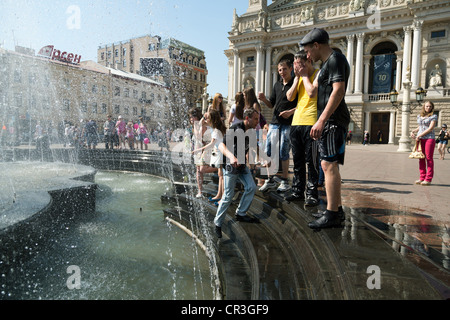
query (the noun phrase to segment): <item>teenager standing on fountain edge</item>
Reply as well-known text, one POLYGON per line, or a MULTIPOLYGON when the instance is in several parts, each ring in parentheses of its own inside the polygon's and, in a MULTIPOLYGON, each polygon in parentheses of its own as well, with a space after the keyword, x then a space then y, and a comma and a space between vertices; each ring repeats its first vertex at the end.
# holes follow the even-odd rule
MULTIPOLYGON (((257 148, 256 141, 256 132, 252 132, 255 135, 253 143, 255 145, 251 145, 249 137, 243 137, 245 142, 242 149, 245 150, 245 155, 237 154, 240 149, 238 136, 241 134, 245 135, 246 131, 256 128, 259 122, 259 113, 253 108, 249 108, 244 110, 244 121, 234 125, 228 130, 223 140, 219 145, 219 149, 224 156, 223 166, 224 178, 224 193, 218 207, 216 215, 214 219, 215 231, 218 238, 222 238, 222 232, 221 227, 225 218, 226 212, 232 201, 237 180, 238 180, 244 185, 244 192, 235 213, 235 217, 237 221, 248 222, 256 221, 252 218, 247 216, 247 212, 252 202, 256 189, 256 185, 248 166, 246 165, 246 161, 249 150, 257 148)), ((250 136, 253 134, 250 131, 250 136)))
MULTIPOLYGON (((327 207, 326 211, 321 213, 319 218, 308 224, 310 228, 316 229, 336 226, 340 225, 342 216, 341 179, 339 168, 344 162, 346 136, 350 119, 350 115, 344 98, 350 71, 350 67, 344 55, 333 50, 330 46, 328 33, 324 29, 315 28, 302 39, 300 43, 307 55, 313 62, 322 61, 322 66, 319 74, 314 81, 313 86, 317 91, 317 99, 318 119, 311 129, 310 136, 318 142, 321 163, 325 176, 325 180, 327 207)), ((309 79, 303 78, 306 86, 309 79)))

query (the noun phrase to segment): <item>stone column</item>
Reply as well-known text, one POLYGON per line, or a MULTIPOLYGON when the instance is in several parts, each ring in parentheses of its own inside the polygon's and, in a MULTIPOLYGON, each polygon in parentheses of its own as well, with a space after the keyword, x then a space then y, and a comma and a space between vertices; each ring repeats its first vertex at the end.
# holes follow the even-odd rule
POLYGON ((420 79, 419 79, 421 63, 421 59, 422 37, 422 32, 423 20, 415 20, 413 24, 414 31, 413 36, 412 62, 411 63, 411 77, 412 89, 417 89, 419 85, 420 79))
POLYGON ((396 76, 395 88, 398 92, 399 91, 401 90, 401 86, 402 62, 403 58, 402 60, 401 52, 397 51, 399 52, 396 52, 396 61, 397 65, 396 76))
POLYGON ((354 39, 355 35, 353 33, 352 35, 348 35, 346 36, 347 40, 347 59, 350 66, 350 75, 348 81, 347 90, 347 94, 349 94, 353 92, 353 83, 354 69, 353 65, 354 53, 354 39))
POLYGON ((239 78, 240 72, 240 68, 239 66, 240 62, 239 55, 239 51, 236 49, 233 50, 234 56, 234 73, 233 92, 232 97, 229 97, 229 98, 234 100, 234 98, 236 94, 239 90, 240 76, 239 78))
POLYGON ((390 111, 390 115, 389 130, 389 137, 388 144, 394 144, 395 136, 395 118, 396 112, 394 111, 390 111))
POLYGON ((233 63, 234 57, 229 56, 231 57, 228 57, 228 90, 227 94, 229 102, 230 103, 234 102, 234 61, 233 63))
POLYGON ((369 111, 365 111, 365 117, 364 130, 366 130, 370 133, 371 126, 370 125, 370 113, 369 111))
POLYGON ((409 78, 407 73, 407 79, 403 82, 403 86, 404 90, 403 90, 402 113, 402 129, 401 136, 399 141, 399 145, 398 152, 411 152, 411 140, 409 134, 410 109, 410 94, 412 83, 409 78))
POLYGON ((276 83, 278 78, 278 74, 276 70, 273 70, 273 68, 271 68, 272 72, 271 71, 272 77, 272 83, 274 84, 276 83))
POLYGON ((255 91, 256 95, 261 91, 262 85, 262 78, 263 60, 263 47, 260 45, 259 44, 256 48, 257 53, 256 64, 256 72, 255 87, 255 91))
POLYGON ((267 47, 266 50, 266 55, 265 74, 265 85, 264 92, 267 96, 270 94, 272 86, 271 83, 271 68, 272 70, 271 61, 271 55, 272 49, 271 47, 267 47))
POLYGON ((361 94, 362 92, 363 66, 363 47, 364 33, 356 34, 357 38, 356 60, 355 75, 355 93, 357 93, 361 94))
POLYGON ((364 94, 368 94, 369 92, 369 81, 370 65, 370 61, 372 57, 371 55, 365 55, 364 58, 364 94))
MULTIPOLYGON (((403 83, 406 79, 406 72, 410 72, 411 66, 410 67, 411 59, 411 41, 412 27, 410 26, 407 26, 403 27, 405 35, 404 39, 403 58, 402 74, 401 79, 401 83, 403 83)), ((398 88, 397 91, 399 91, 398 88)))

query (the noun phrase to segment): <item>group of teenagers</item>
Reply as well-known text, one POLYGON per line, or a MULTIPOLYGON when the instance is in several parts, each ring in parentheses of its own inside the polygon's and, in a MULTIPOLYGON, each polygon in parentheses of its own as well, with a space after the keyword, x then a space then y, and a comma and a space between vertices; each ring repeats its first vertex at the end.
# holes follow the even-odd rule
POLYGON ((236 131, 244 133, 250 130, 267 127, 258 99, 268 107, 273 109, 273 117, 270 122, 265 142, 264 151, 269 160, 261 163, 267 168, 267 178, 259 191, 277 190, 285 193, 285 200, 290 201, 304 201, 307 206, 318 206, 318 184, 320 169, 323 169, 326 193, 326 210, 314 214, 315 220, 309 223, 309 228, 316 229, 340 226, 344 216, 341 197, 341 178, 338 165, 344 165, 344 158, 347 132, 350 116, 344 97, 350 72, 350 68, 345 56, 329 47, 329 34, 324 29, 314 28, 300 42, 301 49, 294 57, 294 62, 283 60, 278 64, 278 73, 281 79, 274 86, 269 98, 260 92, 257 99, 253 88, 247 89, 236 95, 234 104, 227 120, 221 103, 221 94, 215 96, 212 104, 204 115, 196 109, 190 109, 189 117, 194 129, 193 136, 197 138, 197 144, 192 150, 197 166, 198 197, 202 197, 203 173, 218 172, 219 178, 217 195, 208 199, 217 205, 217 211, 214 220, 216 236, 222 238, 222 227, 226 212, 233 200, 236 184, 238 180, 243 184, 243 192, 234 216, 237 221, 252 222, 256 220, 247 214, 257 189, 252 173, 253 164, 250 154, 258 149, 257 143, 246 135, 244 141, 240 140, 236 131), (273 176, 279 169, 272 170, 275 164, 270 161, 273 157, 272 150, 279 152, 279 161, 281 165, 281 184, 277 183, 273 176), (291 189, 288 181, 290 150, 292 150, 294 172, 291 189), (202 138, 208 126, 212 129, 210 143, 203 143, 202 138), (210 162, 205 162, 203 155, 207 149, 213 150, 210 162), (219 165, 213 165, 215 157, 218 153, 221 160, 219 165), (320 70, 314 67, 314 62, 322 62, 320 70), (245 157, 240 157, 239 150, 245 150, 245 157), (227 132, 225 121, 229 122, 230 126, 227 132))

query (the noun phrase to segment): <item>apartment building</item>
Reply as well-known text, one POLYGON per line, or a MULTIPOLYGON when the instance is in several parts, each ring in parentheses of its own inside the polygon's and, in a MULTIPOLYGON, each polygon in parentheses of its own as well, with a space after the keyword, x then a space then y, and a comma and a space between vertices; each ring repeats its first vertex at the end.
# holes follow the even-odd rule
POLYGON ((203 92, 207 86, 207 76, 208 72, 204 52, 181 41, 172 38, 164 39, 158 36, 146 35, 122 41, 100 46, 97 51, 97 62, 104 66, 127 72, 136 74, 160 81, 173 88, 173 104, 180 106, 177 110, 172 110, 176 114, 182 114, 191 107, 195 106, 201 100, 203 92), (180 107, 184 111, 179 112, 180 107))

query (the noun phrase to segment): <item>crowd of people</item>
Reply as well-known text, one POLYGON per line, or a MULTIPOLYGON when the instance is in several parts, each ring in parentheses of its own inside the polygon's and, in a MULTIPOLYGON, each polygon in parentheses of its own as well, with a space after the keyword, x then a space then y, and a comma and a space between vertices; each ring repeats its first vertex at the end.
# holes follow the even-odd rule
POLYGON ((257 95, 251 86, 235 95, 235 103, 231 108, 227 118, 224 112, 221 94, 216 94, 213 103, 203 116, 200 109, 194 108, 190 110, 189 117, 192 127, 193 144, 192 150, 197 168, 198 198, 203 197, 202 185, 204 173, 217 171, 219 175, 218 195, 209 198, 217 207, 214 223, 217 237, 222 238, 222 223, 234 196, 236 182, 239 180, 243 186, 243 193, 234 216, 237 221, 252 222, 256 220, 247 214, 257 188, 254 173, 255 166, 259 165, 267 171, 267 177, 259 190, 263 192, 274 190, 283 192, 287 201, 305 201, 306 206, 318 206, 318 195, 319 177, 323 174, 325 183, 327 205, 326 210, 313 215, 318 218, 309 224, 309 228, 316 229, 339 226, 344 216, 341 198, 341 179, 338 166, 344 163, 345 147, 347 143, 347 132, 350 116, 344 97, 349 76, 350 68, 345 56, 331 49, 327 32, 322 29, 315 28, 299 42, 303 49, 295 55, 294 62, 283 60, 278 65, 278 70, 281 80, 275 84, 269 98, 262 91, 257 95), (268 124, 262 113, 260 101, 273 110, 273 117, 268 124), (294 163, 294 174, 291 188, 288 178, 289 156, 291 149, 294 163), (215 165, 216 157, 210 157, 209 162, 206 152, 210 148, 212 155, 221 154, 222 165, 215 165), (278 173, 278 163, 281 163, 280 185, 273 176, 278 173), (321 68, 317 69, 312 65, 319 60, 323 62, 321 68), (252 130, 256 130, 256 139, 252 141, 251 134, 252 130), (229 129, 225 132, 224 121, 228 121, 229 129), (209 140, 204 138, 207 134, 208 130, 212 131, 209 140), (239 132, 245 136, 243 141, 239 139, 239 132), (259 151, 263 146, 265 156, 259 151), (244 150, 245 158, 238 150, 244 150))
MULTIPOLYGON (((168 148, 168 141, 170 141, 172 134, 172 130, 164 130, 150 129, 145 122, 142 116, 135 121, 126 121, 122 116, 118 116, 117 120, 113 120, 111 115, 108 115, 106 121, 102 124, 98 124, 96 120, 92 119, 88 120, 80 120, 80 124, 75 124, 65 123, 63 147, 71 146, 77 148, 81 148, 96 149, 98 144, 104 143, 106 149, 111 149, 148 150, 149 143, 157 143, 162 148, 168 148)), ((36 128, 36 136, 40 136, 39 129, 39 124, 36 128)))

